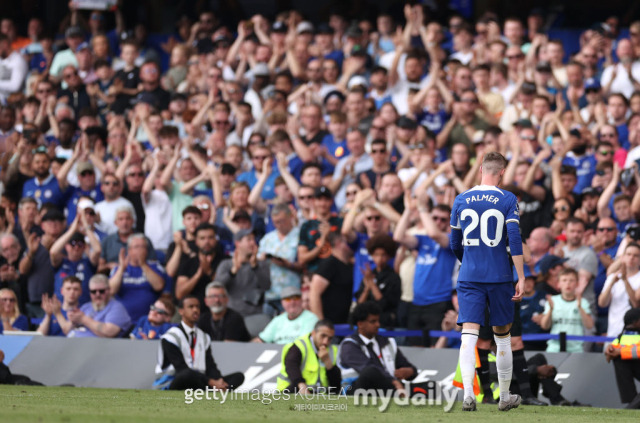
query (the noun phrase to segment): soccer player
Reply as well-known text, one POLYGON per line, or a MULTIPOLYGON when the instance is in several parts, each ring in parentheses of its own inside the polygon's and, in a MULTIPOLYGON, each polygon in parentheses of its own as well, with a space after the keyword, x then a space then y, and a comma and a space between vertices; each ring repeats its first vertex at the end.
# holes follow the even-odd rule
POLYGON ((461 262, 457 288, 460 311, 457 323, 463 325, 459 360, 464 389, 463 411, 476 411, 476 402, 473 390, 473 382, 475 371, 475 349, 480 327, 484 322, 484 311, 488 303, 497 351, 497 365, 500 393, 499 410, 507 411, 520 405, 522 397, 510 394, 509 389, 512 376, 512 357, 510 331, 514 314, 513 301, 521 301, 524 282, 522 243, 519 230, 519 214, 516 196, 497 187, 505 171, 507 161, 500 153, 492 152, 484 156, 481 168, 481 184, 457 196, 454 202, 451 215, 451 248, 461 262), (512 271, 507 250, 507 238, 518 279, 514 292, 512 271))

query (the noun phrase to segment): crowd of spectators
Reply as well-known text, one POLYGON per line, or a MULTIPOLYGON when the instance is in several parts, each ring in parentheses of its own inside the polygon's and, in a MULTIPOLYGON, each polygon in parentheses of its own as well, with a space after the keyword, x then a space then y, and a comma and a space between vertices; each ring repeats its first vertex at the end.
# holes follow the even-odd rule
MULTIPOLYGON (((347 324, 353 303, 377 302, 382 326, 427 330, 455 329, 455 281, 459 264, 449 248, 451 206, 456 195, 478 184, 483 155, 496 150, 510 159, 501 186, 519 197, 521 235, 526 242, 526 293, 521 309, 524 333, 559 332, 618 335, 626 309, 640 305, 640 189, 640 21, 631 24, 626 38, 615 16, 581 33, 579 49, 566 52, 563 41, 548 38, 544 12, 534 11, 524 20, 485 12, 473 23, 454 13, 444 23, 430 18, 428 7, 406 4, 402 21, 382 12, 374 22, 332 14, 328 21, 313 24, 293 9, 268 18, 257 14, 231 28, 210 11, 202 11, 196 23, 181 18, 179 33, 159 52, 144 43, 144 34, 126 32, 120 11, 85 11, 70 2, 69 25, 57 37, 47 33, 41 20, 33 17, 24 33, 7 17, 0 24, 0 159, 2 186, 0 205, 0 331, 33 329, 49 335, 157 338, 170 328, 177 301, 194 294, 204 311, 198 325, 215 340, 287 343, 322 319, 347 324), (261 332, 250 330, 263 318, 282 314, 261 332), (105 27, 105 16, 114 13, 114 27, 105 27), (170 56, 168 68, 160 65, 160 56, 170 56)), ((409 343, 426 346, 432 341, 426 336, 409 343)), ((593 346, 570 344, 573 351, 593 346)))

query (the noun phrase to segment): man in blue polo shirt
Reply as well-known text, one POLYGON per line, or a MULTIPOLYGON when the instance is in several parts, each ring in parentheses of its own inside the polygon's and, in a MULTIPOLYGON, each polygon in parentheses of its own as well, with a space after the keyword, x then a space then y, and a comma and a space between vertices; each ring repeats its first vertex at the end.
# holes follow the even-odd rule
POLYGON ((166 286, 166 275, 161 265, 156 260, 148 260, 148 248, 145 236, 141 234, 132 234, 127 241, 128 250, 127 254, 121 249, 118 265, 112 269, 109 284, 113 295, 120 301, 127 311, 133 322, 137 322, 140 318, 148 313, 150 306, 154 304, 166 286))
POLYGON ((237 179, 238 182, 246 182, 251 189, 256 185, 264 164, 271 164, 274 168, 265 185, 262 191, 261 199, 268 200, 275 198, 275 180, 279 175, 279 170, 273 161, 267 160, 272 157, 270 149, 265 146, 260 146, 251 151, 251 160, 254 168, 239 175, 237 179))
POLYGON ((66 199, 65 193, 60 188, 58 181, 54 175, 49 172, 51 162, 45 147, 39 147, 34 153, 31 166, 35 176, 24 183, 22 194, 23 197, 32 197, 41 205, 45 203, 51 203, 55 204, 57 208, 61 210, 64 208, 66 199))

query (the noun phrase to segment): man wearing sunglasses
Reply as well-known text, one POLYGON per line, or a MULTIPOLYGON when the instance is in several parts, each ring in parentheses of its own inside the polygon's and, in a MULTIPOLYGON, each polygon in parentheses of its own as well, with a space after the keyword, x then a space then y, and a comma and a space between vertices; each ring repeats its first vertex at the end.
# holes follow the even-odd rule
POLYGON ((158 339, 171 328, 175 326, 170 322, 175 311, 175 307, 172 301, 166 298, 160 298, 155 303, 150 306, 148 314, 140 318, 129 336, 133 339, 142 339, 146 340, 151 339, 158 339))
POLYGON ((349 211, 345 217, 342 227, 341 233, 346 237, 347 241, 354 252, 355 265, 353 270, 353 293, 359 290, 363 277, 363 273, 366 265, 373 269, 375 265, 366 247, 367 241, 372 237, 383 234, 388 234, 390 222, 395 223, 400 220, 400 216, 390 205, 381 203, 376 200, 375 192, 371 189, 366 189, 355 194, 354 206, 349 211))
POLYGON ((80 309, 69 310, 67 314, 68 318, 72 323, 73 329, 69 332, 68 337, 100 337, 111 338, 120 337, 131 325, 131 320, 129 315, 123 305, 118 301, 112 298, 107 277, 102 274, 96 274, 89 281, 89 289, 91 301, 81 306, 80 309))

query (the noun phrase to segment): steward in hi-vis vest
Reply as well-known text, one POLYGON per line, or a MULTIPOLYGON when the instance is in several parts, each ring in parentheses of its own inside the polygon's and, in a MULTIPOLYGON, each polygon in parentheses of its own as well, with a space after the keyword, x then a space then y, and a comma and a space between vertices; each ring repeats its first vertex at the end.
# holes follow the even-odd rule
POLYGON ((332 323, 327 320, 321 320, 314 325, 314 330, 309 334, 299 338, 295 341, 284 346, 282 351, 281 370, 277 380, 277 389, 281 391, 307 393, 321 391, 338 393, 341 385, 341 374, 337 362, 337 347, 331 344, 335 331, 332 323))
POLYGON ((634 378, 640 380, 640 346, 640 308, 634 308, 627 311, 624 317, 624 330, 613 343, 606 348, 605 355, 608 362, 613 361, 615 371, 616 381, 622 403, 628 403, 626 408, 631 409, 640 409, 640 395, 637 390, 635 385, 634 378))

